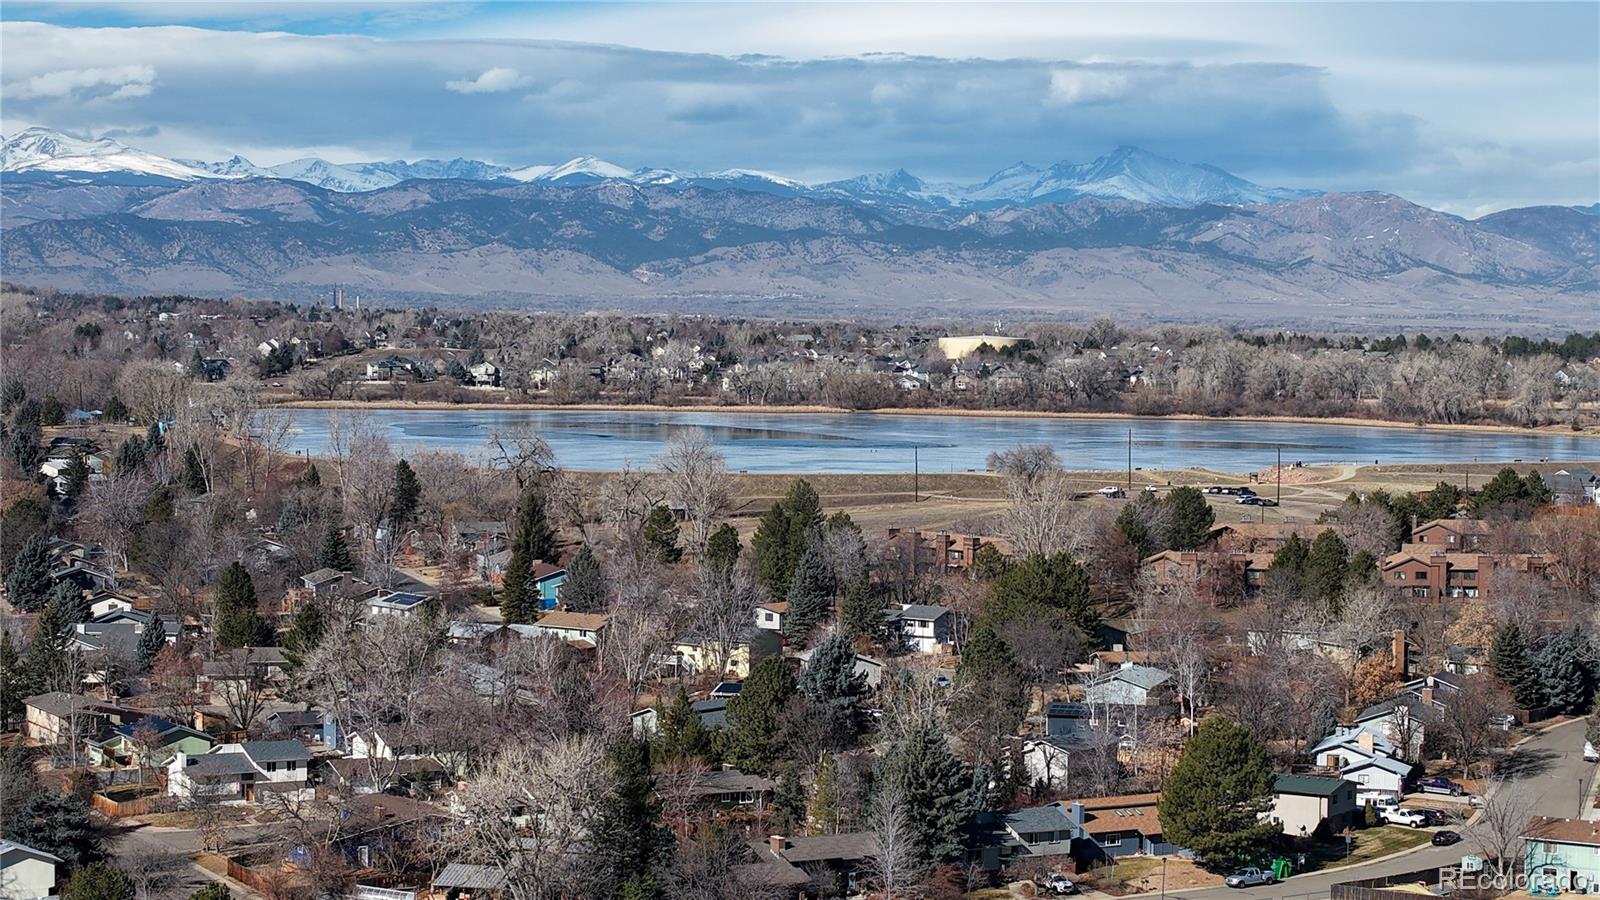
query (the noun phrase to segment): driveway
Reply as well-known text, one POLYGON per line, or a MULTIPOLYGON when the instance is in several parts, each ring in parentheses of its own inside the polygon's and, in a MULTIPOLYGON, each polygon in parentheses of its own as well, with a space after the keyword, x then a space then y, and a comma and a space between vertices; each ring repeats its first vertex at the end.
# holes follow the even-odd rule
MULTIPOLYGON (((1535 816, 1581 817, 1595 771, 1595 764, 1584 762, 1582 755, 1584 729, 1581 719, 1546 729, 1510 753, 1499 768, 1505 779, 1500 789, 1531 797, 1535 816)), ((1476 853, 1472 826, 1452 828, 1463 835, 1463 841, 1451 847, 1425 846, 1389 859, 1362 865, 1292 877, 1275 885, 1243 889, 1213 888, 1181 892, 1185 900, 1309 900, 1327 897, 1333 884, 1408 872, 1457 863, 1462 855, 1476 853)))

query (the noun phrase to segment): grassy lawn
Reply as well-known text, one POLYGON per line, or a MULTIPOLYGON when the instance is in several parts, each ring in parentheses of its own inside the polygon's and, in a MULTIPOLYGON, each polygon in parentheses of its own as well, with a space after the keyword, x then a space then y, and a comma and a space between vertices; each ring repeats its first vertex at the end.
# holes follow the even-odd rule
POLYGON ((1305 871, 1359 864, 1427 843, 1431 840, 1432 831, 1400 826, 1384 826, 1365 829, 1355 832, 1350 854, 1346 854, 1344 841, 1340 838, 1331 843, 1316 845, 1306 851, 1307 861, 1305 871))

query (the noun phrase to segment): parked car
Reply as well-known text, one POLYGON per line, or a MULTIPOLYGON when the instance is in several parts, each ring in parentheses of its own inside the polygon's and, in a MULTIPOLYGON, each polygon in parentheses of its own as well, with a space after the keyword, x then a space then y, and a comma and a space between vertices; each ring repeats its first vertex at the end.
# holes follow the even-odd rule
POLYGON ((1056 896, 1067 896, 1077 893, 1078 889, 1072 881, 1062 874, 1051 874, 1044 885, 1056 896))
POLYGON ((1424 816, 1429 826, 1442 826, 1450 824, 1455 821, 1455 817, 1449 812, 1441 809, 1418 809, 1424 816))
POLYGON ((1262 500, 1258 497, 1254 495, 1247 495, 1243 496, 1240 496, 1236 503, 1240 505, 1262 505, 1262 500))
POLYGON ((1370 803, 1380 809, 1399 805, 1397 798, 1391 792, 1374 790, 1363 790, 1357 794, 1357 804, 1363 807, 1370 803))
POLYGON ((1449 846, 1459 842, 1463 839, 1457 832, 1448 830, 1442 830, 1432 834, 1431 843, 1435 846, 1449 846))
POLYGON ((1395 807, 1380 809, 1378 813, 1380 820, 1387 824, 1404 825, 1414 828, 1419 828, 1427 826, 1427 818, 1421 811, 1405 808, 1395 807))
POLYGON ((1223 487, 1214 485, 1204 488, 1203 492, 1207 494, 1221 494, 1226 491, 1223 487))
POLYGON ((1446 794, 1453 796, 1458 796, 1465 792, 1462 785, 1447 778, 1441 777, 1432 777, 1417 781, 1417 789, 1423 793, 1446 794))
POLYGON ((1484 808, 1485 804, 1484 798, 1478 795, 1470 795, 1467 797, 1468 807, 1475 809, 1480 809, 1484 808))
POLYGON ((1600 762, 1600 752, 1590 741, 1585 741, 1583 751, 1583 759, 1587 762, 1600 762))
POLYGON ((1258 505, 1265 507, 1275 507, 1279 505, 1277 500, 1269 498, 1258 498, 1258 505))
POLYGON ((1232 888, 1274 884, 1277 880, 1276 876, 1269 870, 1251 867, 1239 870, 1225 877, 1225 884, 1232 888))

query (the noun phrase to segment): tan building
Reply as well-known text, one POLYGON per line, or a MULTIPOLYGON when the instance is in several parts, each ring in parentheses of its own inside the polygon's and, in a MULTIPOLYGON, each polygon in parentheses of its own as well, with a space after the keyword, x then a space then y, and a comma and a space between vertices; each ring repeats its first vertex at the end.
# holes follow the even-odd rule
POLYGON ((1477 551, 1491 534, 1490 524, 1483 520, 1450 518, 1434 520, 1415 526, 1411 534, 1411 543, 1425 546, 1430 550, 1446 552, 1477 551))
POLYGON ((955 360, 972 354, 978 351, 980 347, 986 345, 995 350, 1001 350, 1015 345, 1021 342, 1021 338, 992 335, 971 335, 967 336, 947 336, 938 338, 937 346, 947 359, 955 360))
POLYGON ((1409 543, 1400 551, 1385 558, 1379 567, 1382 581, 1393 588, 1401 598, 1431 600, 1446 598, 1487 598, 1492 590, 1493 575, 1498 571, 1513 571, 1553 580, 1552 566, 1555 560, 1547 554, 1497 554, 1442 552, 1409 543))
POLYGON ((1297 837, 1309 836, 1320 832, 1325 835, 1337 834, 1350 825, 1359 807, 1356 800, 1357 786, 1352 782, 1339 778, 1286 774, 1274 776, 1272 808, 1269 814, 1272 821, 1280 825, 1284 834, 1297 837))
POLYGON ((938 532, 889 528, 886 534, 888 544, 885 554, 886 559, 911 574, 955 574, 967 571, 971 566, 978 550, 987 544, 993 545, 1003 555, 1009 555, 1009 548, 1002 539, 976 535, 940 531, 938 532))

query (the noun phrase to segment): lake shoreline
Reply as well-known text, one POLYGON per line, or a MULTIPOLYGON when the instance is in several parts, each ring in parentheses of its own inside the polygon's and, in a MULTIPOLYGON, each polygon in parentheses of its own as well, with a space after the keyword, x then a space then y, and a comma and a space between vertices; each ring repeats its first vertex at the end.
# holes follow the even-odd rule
POLYGON ((1283 416, 1213 416, 1191 413, 1140 415, 1120 412, 944 409, 934 408, 885 408, 858 410, 822 405, 779 406, 775 405, 709 405, 673 406, 658 404, 626 404, 592 403, 564 404, 532 402, 506 403, 454 403, 438 401, 383 400, 358 402, 342 401, 296 400, 271 404, 278 409, 322 409, 331 411, 392 410, 439 411, 502 411, 743 414, 758 415, 788 414, 801 415, 894 415, 920 417, 996 418, 1158 422, 1165 421, 1224 422, 1323 425, 1421 431, 1510 434, 1588 438, 1600 437, 1600 431, 1572 431, 1559 425, 1528 428, 1499 424, 1465 424, 1415 423, 1345 417, 1283 416))

